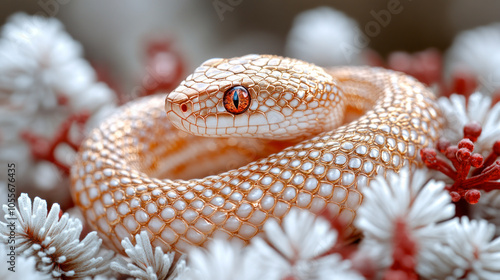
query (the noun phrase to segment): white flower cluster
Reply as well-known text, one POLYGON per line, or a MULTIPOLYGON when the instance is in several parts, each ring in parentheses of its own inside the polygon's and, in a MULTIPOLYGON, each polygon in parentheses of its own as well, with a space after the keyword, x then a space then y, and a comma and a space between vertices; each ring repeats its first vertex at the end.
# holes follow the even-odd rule
POLYGON ((79 219, 69 218, 68 214, 64 214, 59 218, 60 208, 58 204, 53 204, 48 213, 46 201, 36 197, 33 204, 27 194, 21 194, 18 200, 19 209, 12 210, 3 204, 6 220, 12 222, 12 217, 16 218, 14 224, 0 222, 0 239, 7 244, 10 236, 15 236, 17 253, 27 257, 34 257, 36 261, 36 269, 57 278, 62 277, 66 279, 80 279, 84 277, 97 275, 106 272, 112 252, 105 252, 99 257, 102 240, 98 238, 96 232, 90 232, 81 242, 79 238, 82 230, 82 225, 79 219))
POLYGON ((452 45, 447 52, 445 63, 446 71, 449 76, 456 72, 465 71, 476 75, 480 86, 480 90, 489 95, 500 89, 500 69, 498 66, 500 63, 500 52, 497 51, 500 47, 500 23, 496 23, 490 25, 478 27, 474 29, 465 31, 456 36, 452 45))
POLYGON ((123 258, 119 258, 118 260, 111 263, 111 268, 117 272, 135 277, 135 279, 146 280, 180 280, 187 270, 184 259, 178 260, 174 266, 174 252, 164 253, 160 247, 156 247, 154 252, 147 232, 143 231, 135 236, 136 245, 134 246, 128 238, 122 241, 122 245, 131 262, 129 262, 123 258))
POLYGON ((266 279, 288 279, 287 276, 298 280, 319 279, 364 279, 361 275, 352 269, 350 260, 343 260, 339 254, 331 254, 323 255, 335 245, 337 238, 337 232, 331 229, 328 222, 307 211, 293 208, 284 219, 282 227, 275 221, 269 221, 264 225, 265 238, 258 237, 253 239, 251 244, 246 247, 236 240, 229 240, 216 239, 209 242, 206 249, 194 248, 188 253, 189 269, 182 258, 174 264, 173 253, 164 253, 158 246, 153 253, 148 234, 143 232, 135 237, 136 241, 135 247, 128 239, 121 241, 129 260, 121 259, 111 264, 112 269, 123 274, 131 275, 141 280, 178 280, 182 279, 197 280, 224 280, 241 279, 245 280, 266 279))
POLYGON ((0 242, 0 279, 5 280, 52 280, 53 278, 48 274, 36 270, 36 261, 35 257, 16 256, 14 262, 15 266, 10 266, 10 256, 11 252, 6 248, 10 245, 6 245, 0 242))
POLYGON ((500 238, 494 239, 495 227, 484 220, 470 220, 466 217, 454 219, 444 225, 447 229, 446 233, 442 236, 440 242, 436 243, 426 251, 421 253, 423 257, 426 261, 419 266, 420 274, 430 279, 464 279, 465 274, 467 279, 500 279, 500 273, 500 238))
POLYGON ((364 202, 358 210, 355 225, 362 230, 364 237, 361 247, 361 252, 371 255, 373 259, 378 261, 378 267, 386 268, 393 263, 392 255, 396 230, 396 223, 401 221, 406 224, 406 228, 421 248, 429 247, 441 237, 445 229, 437 224, 452 217, 454 213, 454 206, 451 202, 451 198, 444 189, 444 182, 429 181, 426 185, 427 178, 425 171, 419 170, 412 176, 407 167, 398 174, 388 173, 386 178, 379 176, 372 181, 369 186, 363 188, 364 202))
POLYGON ((386 178, 379 176, 367 187, 363 190, 364 196, 364 202, 358 211, 358 216, 355 223, 362 230, 365 237, 360 245, 358 254, 369 255, 372 260, 376 262, 379 269, 384 269, 391 265, 393 261, 395 227, 396 221, 403 221, 406 226, 407 233, 417 245, 418 250, 416 270, 420 276, 426 279, 457 279, 467 275, 467 279, 493 279, 500 278, 500 238, 493 240, 494 234, 494 225, 488 224, 485 220, 471 221, 467 218, 449 220, 454 214, 454 206, 448 193, 444 188, 444 182, 427 181, 425 171, 418 170, 412 174, 408 169, 402 169, 399 174, 388 174, 386 178))
MULTIPOLYGON (((482 127, 482 131, 481 136, 476 140, 474 151, 479 153, 486 157, 491 152, 493 144, 500 139, 500 102, 492 105, 492 98, 480 92, 475 92, 467 100, 463 95, 453 94, 449 98, 441 97, 438 101, 439 105, 444 116, 446 124, 442 135, 452 143, 456 143, 463 138, 463 126, 473 121, 479 123, 482 127)), ((500 190, 495 190, 488 192, 482 192, 480 201, 471 209, 471 217, 479 219, 485 219, 496 226, 496 234, 500 235, 500 217, 498 214, 500 210, 500 190)))
MULTIPOLYGON (((56 18, 47 18, 19 13, 12 16, 1 30, 0 41, 0 131, 2 135, 0 142, 0 162, 23 162, 22 166, 18 167, 19 178, 23 179, 25 184, 34 183, 35 186, 50 188, 57 185, 57 173, 43 164, 34 164, 28 145, 20 136, 26 131, 51 139, 59 126, 71 114, 85 111, 93 115, 87 123, 92 126, 115 106, 115 94, 106 84, 97 81, 96 73, 90 65, 82 56, 82 47, 65 32, 62 24, 56 18)), ((63 161, 68 161, 69 154, 62 154, 63 161)))
POLYGON ((239 243, 219 240, 215 240, 205 249, 193 249, 188 255, 189 264, 191 269, 189 279, 195 280, 202 279, 277 279, 319 279, 365 279, 352 269, 350 260, 343 260, 339 254, 324 254, 336 244, 337 238, 337 232, 331 228, 329 222, 305 210, 300 210, 293 207, 284 219, 281 226, 274 220, 268 221, 264 226, 265 237, 257 237, 252 240, 250 245, 243 249, 239 243))
POLYGON ((495 141, 500 140, 500 103, 496 103, 492 108, 492 98, 480 92, 476 92, 469 97, 467 101, 463 95, 453 94, 449 98, 443 97, 439 98, 438 102, 445 118, 446 124, 442 136, 446 138, 452 143, 456 143, 463 138, 463 127, 467 124, 474 121, 482 125, 482 132, 475 145, 475 152, 482 153, 486 151, 490 151, 495 141))

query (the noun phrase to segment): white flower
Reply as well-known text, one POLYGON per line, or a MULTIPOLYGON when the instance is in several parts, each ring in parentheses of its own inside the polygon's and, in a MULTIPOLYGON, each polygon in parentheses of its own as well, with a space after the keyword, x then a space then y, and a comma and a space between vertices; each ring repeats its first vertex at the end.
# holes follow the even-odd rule
MULTIPOLYGON (((56 187, 54 182, 61 181, 57 169, 42 168, 46 176, 38 176, 36 171, 39 163, 33 161, 28 144, 21 137, 21 133, 27 131, 52 140, 60 124, 72 114, 87 111, 93 116, 102 116, 101 110, 115 105, 115 94, 104 84, 97 81, 95 72, 88 62, 83 59, 81 45, 70 37, 64 30, 63 25, 56 19, 18 13, 12 16, 2 28, 0 40, 0 134, 4 136, 0 141, 0 163, 17 162, 23 163, 17 170, 20 185, 51 186, 56 187), (44 179, 50 178, 50 183, 44 185, 44 179)), ((90 125, 95 125, 98 121, 93 117, 90 125)), ((4 179, 5 174, 1 174, 0 179, 4 179)), ((64 154, 65 159, 72 156, 64 154)))
POLYGON ((362 279, 364 278, 351 269, 351 265, 349 261, 341 259, 339 254, 329 254, 321 256, 335 245, 338 233, 330 228, 330 224, 322 218, 317 217, 308 211, 292 208, 283 221, 281 226, 274 220, 267 221, 264 226, 264 230, 267 242, 259 237, 253 238, 249 251, 252 261, 258 268, 262 279, 282 279, 291 275, 297 279, 343 279, 349 275, 351 279, 362 279))
MULTIPOLYGON (((56 18, 46 18, 35 16, 29 16, 25 14, 15 14, 2 29, 0 44, 0 80, 2 84, 2 98, 10 100, 10 106, 28 111, 50 110, 57 107, 58 93, 67 94, 65 88, 59 86, 60 80, 61 67, 70 66, 81 56, 81 46, 64 32, 62 24, 56 18)), ((77 77, 91 78, 87 70, 84 76, 76 72, 77 77)), ((69 69, 64 69, 69 72, 74 72, 69 69)), ((69 76, 68 72, 64 77, 69 76)))
POLYGON ((390 172, 385 178, 380 175, 370 182, 369 186, 365 186, 362 190, 364 197, 363 203, 358 210, 355 225, 363 231, 365 238, 361 244, 361 252, 367 254, 377 261, 379 267, 388 267, 393 261, 392 257, 396 222, 405 221, 407 230, 419 247, 419 256, 430 246, 441 238, 445 226, 440 226, 439 222, 449 219, 454 215, 454 206, 451 202, 451 197, 444 189, 444 182, 427 181, 427 176, 424 170, 418 170, 413 173, 406 167, 397 174, 390 172))
POLYGON ((117 262, 112 262, 110 267, 114 270, 123 274, 131 275, 137 279, 144 280, 166 280, 181 279, 181 276, 186 272, 186 268, 184 259, 181 259, 175 263, 174 259, 175 253, 171 252, 165 254, 160 247, 155 247, 154 253, 148 233, 143 231, 135 236, 136 243, 135 247, 127 237, 121 243, 125 251, 125 252, 132 262, 130 264, 122 258, 117 262))
POLYGON ((100 274, 106 271, 111 253, 105 252, 103 256, 97 257, 102 241, 97 237, 96 232, 90 232, 82 241, 78 240, 82 230, 82 223, 76 219, 69 218, 68 214, 63 214, 59 219, 60 208, 58 204, 53 204, 49 213, 47 209, 46 201, 36 197, 32 205, 29 196, 23 193, 18 199, 19 209, 8 209, 7 205, 3 206, 7 223, 0 223, 0 238, 7 243, 13 232, 16 238, 16 249, 19 254, 36 257, 37 270, 49 273, 54 277, 63 277, 67 279, 75 279, 100 274))
POLYGON ((365 46, 360 46, 360 39, 361 33, 357 23, 343 13, 328 7, 321 7, 303 12, 296 17, 287 39, 285 52, 288 56, 300 59, 323 66, 341 65, 350 64, 359 64, 361 61, 361 54, 365 46))
POLYGON ((68 106, 74 110, 88 109, 93 111, 104 104, 113 102, 114 94, 108 87, 101 83, 97 83, 95 73, 89 63, 82 58, 82 47, 65 32, 62 24, 56 18, 47 18, 19 13, 12 16, 2 30, 0 41, 0 66, 1 98, 7 101, 11 109, 21 110, 25 112, 45 112, 59 108, 58 98, 62 97, 67 98, 68 106), (101 87, 100 92, 92 93, 94 87, 101 87))
POLYGON ((306 279, 365 279, 352 269, 350 261, 343 260, 339 254, 324 254, 334 246, 337 238, 337 232, 331 229, 328 222, 305 210, 300 210, 292 207, 289 214, 285 217, 281 226, 274 220, 268 220, 264 226, 266 241, 260 237, 254 238, 249 246, 244 247, 235 240, 226 240, 216 239, 209 242, 206 249, 200 248, 192 248, 188 255, 188 264, 190 269, 186 279, 199 280, 208 280, 213 279, 228 280, 232 279, 251 280, 259 279, 280 280, 290 276, 297 280, 306 279))
POLYGON ((495 235, 498 236, 500 235, 500 190, 494 190, 489 192, 481 192, 481 197, 478 203, 472 207, 470 207, 471 217, 475 219, 483 219, 496 226, 496 230, 495 235))
POLYGON ((216 239, 207 244, 207 249, 194 248, 190 251, 188 256, 190 271, 188 279, 197 280, 208 280, 212 279, 229 280, 233 279, 252 280, 259 279, 280 280, 290 276, 297 280, 308 279, 365 279, 352 269, 350 261, 343 260, 339 254, 329 254, 321 256, 334 246, 337 238, 337 232, 331 229, 328 222, 305 210, 300 210, 292 207, 289 214, 285 217, 281 226, 274 220, 268 220, 264 226, 266 241, 260 237, 254 238, 249 246, 245 247, 233 240, 231 241, 216 239))
POLYGON ((231 280, 233 279, 248 280, 259 279, 256 277, 259 267, 252 263, 248 256, 248 248, 243 248, 242 245, 234 240, 231 241, 219 239, 214 239, 209 242, 206 249, 200 248, 193 248, 188 255, 188 264, 191 271, 186 279, 197 280, 231 280))
POLYGON ((13 253, 8 249, 9 245, 4 244, 0 242, 0 279, 5 280, 50 280, 54 279, 49 275, 36 270, 36 261, 34 257, 26 257, 21 255, 17 255, 16 251, 15 259, 11 260, 9 255, 13 253), (12 266, 10 263, 12 260, 12 266))
POLYGON ((444 115, 447 124, 442 135, 452 143, 456 143, 463 138, 463 127, 467 124, 473 121, 478 122, 482 127, 482 132, 475 145, 475 152, 481 153, 486 151, 490 151, 495 141, 500 140, 500 103, 496 103, 492 108, 492 98, 479 92, 470 95, 467 104, 464 95, 452 95, 448 98, 444 97, 439 98, 438 103, 444 115))
POLYGON ((479 27, 471 30, 464 31, 456 37, 446 56, 446 71, 450 76, 456 71, 469 71, 476 75, 481 86, 480 90, 487 94, 491 94, 500 88, 500 69, 498 66, 500 63, 500 52, 497 51, 500 49, 500 24, 496 23, 491 25, 479 27))
MULTIPOLYGON (((482 127, 482 131, 481 136, 476 140, 474 151, 480 153, 484 156, 488 156, 492 149, 494 143, 500 139, 500 102, 492 106, 492 98, 478 91, 470 96, 467 102, 463 95, 451 95, 449 98, 441 97, 438 102, 445 118, 446 124, 442 135, 452 143, 456 143, 463 138, 463 126, 473 121, 478 122, 482 127)), ((485 219, 497 226, 497 233, 500 234, 500 217, 498 214, 500 210, 500 191, 496 190, 488 192, 482 192, 480 201, 471 208, 472 217, 480 219, 485 219)))
POLYGON ((495 227, 484 220, 470 220, 466 217, 460 218, 456 218, 448 222, 447 232, 443 239, 443 242, 435 244, 431 251, 425 253, 424 261, 419 267, 419 271, 422 276, 432 279, 496 279, 500 279, 500 237, 493 240, 495 227))

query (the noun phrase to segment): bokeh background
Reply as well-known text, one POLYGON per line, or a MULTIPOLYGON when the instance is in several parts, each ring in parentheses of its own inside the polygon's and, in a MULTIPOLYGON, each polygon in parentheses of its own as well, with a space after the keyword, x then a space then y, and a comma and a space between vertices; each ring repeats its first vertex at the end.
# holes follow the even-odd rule
POLYGON ((492 0, 482 0, 478 1, 458 0, 435 1, 429 0, 402 0, 398 1, 378 0, 337 1, 261 0, 225 0, 211 1, 180 0, 157 1, 109 0, 105 1, 91 0, 86 1, 64 0, 3 0, 0 12, 0 22, 4 23, 8 16, 18 11, 23 11, 29 14, 38 14, 54 16, 61 20, 72 37, 83 44, 86 58, 94 62, 105 65, 117 83, 126 89, 131 91, 144 71, 145 47, 147 40, 153 36, 164 36, 170 39, 174 48, 180 51, 187 66, 186 73, 206 59, 213 57, 227 57, 250 53, 263 53, 284 54, 287 35, 293 23, 294 17, 302 11, 320 6, 331 6, 356 20, 362 30, 374 18, 373 14, 385 9, 392 2, 398 2, 402 8, 401 12, 392 16, 389 23, 378 32, 377 36, 370 37, 369 47, 384 56, 394 50, 403 50, 411 52, 433 47, 443 51, 450 45, 455 35, 460 31, 500 20, 500 2, 492 0))

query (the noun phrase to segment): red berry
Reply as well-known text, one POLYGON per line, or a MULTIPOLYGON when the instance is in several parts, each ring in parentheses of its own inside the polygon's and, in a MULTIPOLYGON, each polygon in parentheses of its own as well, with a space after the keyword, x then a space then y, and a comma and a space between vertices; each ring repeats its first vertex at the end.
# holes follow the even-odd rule
POLYGON ((426 166, 430 167, 434 167, 436 165, 437 161, 437 154, 435 150, 431 148, 425 148, 421 149, 420 153, 422 160, 426 166))
POLYGON ((457 202, 459 201, 461 197, 457 192, 453 191, 451 191, 450 194, 451 197, 453 202, 457 202))
POLYGON ((478 168, 482 166, 483 164, 484 159, 483 156, 477 153, 473 153, 470 159, 470 163, 473 167, 478 168))
POLYGON ((469 151, 473 151, 474 149, 474 144, 470 139, 466 138, 465 138, 461 140, 460 140, 458 144, 458 148, 460 149, 465 148, 469 150, 469 151))
POLYGON ((486 158, 478 153, 473 153, 474 147, 474 143, 481 134, 482 128, 478 123, 470 123, 463 127, 465 136, 456 146, 450 144, 446 139, 439 139, 436 144, 436 149, 446 156, 452 165, 437 157, 436 150, 430 149, 425 149, 421 150, 421 157, 428 168, 434 169, 439 171, 452 179, 454 183, 446 186, 446 190, 449 192, 453 202, 458 202, 463 197, 468 204, 477 204, 481 195, 480 190, 487 191, 500 189, 500 160, 497 159, 500 157, 500 139, 493 144, 491 153, 486 158), (476 169, 470 172, 472 166, 476 169))
POLYGON ((457 151, 456 155, 457 159, 461 162, 465 162, 468 161, 471 156, 471 151, 466 148, 461 148, 457 151))
POLYGON ((479 200, 481 195, 479 190, 475 189, 471 189, 466 192, 464 197, 466 201, 470 204, 474 204, 478 203, 479 200))
POLYGON ((445 153, 444 153, 447 158, 450 159, 454 159, 456 158, 456 154, 458 150, 458 147, 454 145, 453 145, 451 146, 450 146, 446 149, 445 153))
POLYGON ((479 123, 475 122, 472 122, 464 126, 464 136, 465 138, 469 138, 472 142, 475 142, 480 135, 481 135, 482 129, 481 125, 479 123))
POLYGON ((451 145, 449 141, 446 139, 443 138, 439 139, 436 145, 437 150, 442 153, 444 153, 449 146, 451 145))

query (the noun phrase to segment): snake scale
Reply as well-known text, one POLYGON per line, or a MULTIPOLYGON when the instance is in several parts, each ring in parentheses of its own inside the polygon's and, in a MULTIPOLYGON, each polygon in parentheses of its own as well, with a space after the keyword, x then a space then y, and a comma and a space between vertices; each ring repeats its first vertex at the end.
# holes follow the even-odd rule
POLYGON ((358 186, 367 184, 371 178, 388 170, 398 171, 404 164, 419 165, 418 150, 435 142, 442 125, 442 119, 433 95, 425 86, 405 74, 379 68, 357 67, 322 68, 300 60, 270 55, 249 55, 236 58, 207 60, 169 94, 145 97, 126 104, 94 130, 82 144, 72 171, 72 194, 75 204, 80 207, 87 222, 98 231, 105 244, 121 252, 121 240, 128 237, 131 241, 138 232, 147 231, 154 245, 184 253, 191 245, 199 246, 213 236, 227 236, 247 241, 258 234, 267 219, 281 220, 293 206, 318 212, 325 208, 346 222, 348 232, 355 233, 352 222, 363 199, 358 186))

